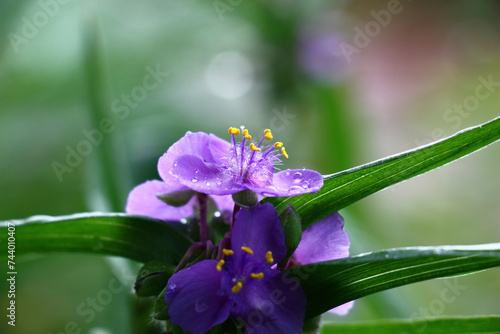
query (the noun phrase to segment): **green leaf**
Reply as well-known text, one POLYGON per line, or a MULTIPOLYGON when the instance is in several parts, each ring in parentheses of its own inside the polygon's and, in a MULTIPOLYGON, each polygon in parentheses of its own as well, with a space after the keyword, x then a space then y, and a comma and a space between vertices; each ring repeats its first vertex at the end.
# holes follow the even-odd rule
POLYGON ((500 117, 489 122, 460 132, 452 136, 425 146, 370 163, 324 177, 325 182, 323 188, 315 194, 309 194, 293 197, 268 198, 264 201, 273 203, 279 212, 291 204, 302 219, 302 228, 305 229, 317 221, 357 201, 389 186, 411 178, 455 160, 484 147, 500 139, 500 117))
POLYGON ((324 325, 319 332, 322 334, 375 334, 398 333, 404 334, 423 333, 430 334, 453 333, 500 333, 500 316, 480 316, 478 317, 459 317, 437 318, 405 319, 394 319, 378 321, 357 323, 329 323, 324 325))
POLYGON ((15 224, 16 255, 31 253, 66 252, 81 252, 120 256, 141 262, 156 260, 177 265, 193 241, 174 227, 164 222, 144 217, 121 214, 76 214, 74 215, 57 217, 43 216, 36 216, 23 220, 17 220, 0 222, 0 244, 7 243, 7 227, 15 224))
POLYGON ((363 254, 357 256, 331 261, 311 264, 292 268, 286 271, 291 276, 297 279, 305 292, 307 299, 306 318, 315 317, 335 307, 350 301, 381 291, 434 278, 458 275, 500 266, 500 243, 469 246, 456 246, 422 247, 393 249, 363 254))

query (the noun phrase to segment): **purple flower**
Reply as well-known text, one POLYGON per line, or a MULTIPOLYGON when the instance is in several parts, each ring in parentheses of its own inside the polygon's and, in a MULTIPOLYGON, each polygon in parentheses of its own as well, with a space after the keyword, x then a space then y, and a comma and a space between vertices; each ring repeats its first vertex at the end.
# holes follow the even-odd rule
MULTIPOLYGON (((343 231, 344 221, 342 217, 339 213, 335 213, 310 226, 310 227, 303 231, 302 238, 298 246, 293 255, 293 262, 301 265, 344 258, 349 256, 350 241, 347 232, 343 231)), ((346 315, 355 302, 351 301, 328 311, 341 315, 346 315)))
POLYGON ((306 303, 305 295, 297 282, 280 271, 270 268, 286 255, 285 237, 276 211, 270 203, 242 210, 237 213, 232 233, 230 249, 223 249, 224 258, 220 260, 204 260, 178 272, 169 279, 165 299, 169 307, 169 314, 172 322, 190 333, 197 334, 205 333, 212 327, 225 321, 230 315, 246 324, 246 333, 301 333, 306 303))
POLYGON ((174 178, 185 189, 191 189, 198 192, 214 195, 224 195, 233 194, 248 189, 254 192, 268 197, 297 195, 316 192, 323 186, 322 176, 317 172, 308 169, 282 171, 274 174, 274 165, 281 163, 280 156, 289 157, 281 141, 264 146, 264 142, 272 140, 272 134, 270 130, 265 130, 263 136, 259 142, 253 141, 247 129, 241 131, 235 128, 230 128, 231 143, 223 140, 212 134, 208 135, 202 132, 194 133, 189 132, 169 149, 160 159, 158 169, 163 180, 174 178), (236 138, 241 133, 242 141, 237 143, 236 138))

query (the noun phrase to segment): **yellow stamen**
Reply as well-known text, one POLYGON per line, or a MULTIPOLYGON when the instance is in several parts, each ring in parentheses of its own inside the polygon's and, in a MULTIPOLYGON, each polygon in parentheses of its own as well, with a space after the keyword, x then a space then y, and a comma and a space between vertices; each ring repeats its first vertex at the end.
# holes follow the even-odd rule
POLYGON ((240 134, 240 130, 237 128, 230 127, 228 131, 230 133, 228 134, 234 135, 238 135, 240 134))
POLYGON ((240 291, 242 289, 243 285, 241 282, 237 282, 235 286, 233 286, 231 291, 234 293, 236 293, 240 291))
POLYGON ((283 143, 281 142, 277 142, 274 144, 274 148, 279 148, 283 146, 283 143))
POLYGON ((252 137, 249 133, 247 129, 244 129, 242 133, 242 134, 247 140, 251 140, 252 138, 252 137))
POLYGON ((256 273, 252 273, 251 272, 250 277, 255 279, 259 279, 259 280, 263 278, 264 276, 263 272, 262 272, 255 274, 256 273))
POLYGON ((270 251, 268 251, 265 256, 266 260, 268 264, 272 264, 274 261, 273 257, 272 256, 272 252, 270 251))
POLYGON ((222 258, 218 263, 216 267, 217 271, 221 271, 222 267, 225 263, 225 262, 222 258))
POLYGON ((260 153, 261 149, 257 147, 256 147, 254 143, 251 143, 250 146, 251 150, 255 151, 259 151, 260 153))
POLYGON ((288 155, 285 149, 285 147, 282 147, 281 150, 281 152, 286 159, 288 159, 288 155))
POLYGON ((272 140, 273 138, 272 134, 270 129, 266 129, 265 131, 264 129, 264 135, 267 140, 272 140))
POLYGON ((229 255, 233 255, 234 253, 234 251, 229 249, 223 249, 222 251, 224 255, 229 256, 229 255))
POLYGON ((252 249, 251 249, 248 247, 243 246, 242 248, 241 246, 241 250, 245 251, 246 252, 251 255, 253 255, 253 253, 252 249))

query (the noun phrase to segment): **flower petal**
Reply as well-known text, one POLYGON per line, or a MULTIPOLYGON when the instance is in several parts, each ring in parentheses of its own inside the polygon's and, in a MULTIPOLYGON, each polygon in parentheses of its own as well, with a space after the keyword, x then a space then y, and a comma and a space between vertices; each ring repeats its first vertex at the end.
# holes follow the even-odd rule
POLYGON ((342 316, 347 314, 354 305, 354 301, 351 301, 346 303, 332 309, 327 312, 332 313, 334 313, 342 316))
POLYGON ((262 280, 254 281, 250 284, 241 290, 238 302, 232 310, 232 315, 246 323, 246 333, 259 334, 275 334, 285 333, 298 334, 302 333, 303 321, 305 314, 306 297, 299 284, 296 280, 277 270, 270 270, 262 280))
POLYGON ((224 173, 223 167, 215 163, 205 162, 200 156, 190 155, 182 155, 176 159, 176 163, 172 169, 172 175, 182 184, 196 191, 212 195, 226 195, 235 193, 245 189, 245 187, 241 185, 235 184, 232 176, 228 173, 224 173))
POLYGON ((217 261, 213 260, 204 260, 184 269, 173 275, 169 280, 167 284, 167 290, 165 294, 165 300, 168 305, 168 312, 171 319, 174 324, 179 326, 189 333, 198 334, 206 333, 212 327, 225 321, 230 314, 230 310, 234 303, 224 295, 221 289, 221 280, 223 272, 216 271, 217 261))
POLYGON ((293 196, 309 193, 317 192, 323 185, 323 177, 316 171, 304 169, 298 169, 296 170, 287 170, 274 174, 271 187, 259 188, 253 186, 249 186, 250 189, 265 196, 270 197, 293 196))
POLYGON ((231 144, 228 142, 218 137, 213 134, 209 134, 209 148, 211 153, 214 160, 214 161, 222 163, 222 162, 226 161, 228 156, 230 156, 231 144))
POLYGON ((236 215, 231 240, 231 248, 238 254, 241 252, 240 247, 245 246, 250 247, 253 251, 253 256, 257 259, 264 259, 267 252, 271 251, 274 259, 274 263, 278 262, 286 256, 285 236, 275 208, 271 203, 266 203, 262 205, 258 204, 255 207, 247 209, 240 209, 236 215))
POLYGON ((342 230, 344 223, 342 216, 338 213, 334 213, 310 226, 310 227, 303 231, 302 238, 293 256, 302 265, 318 262, 327 261, 347 257, 349 256, 350 241, 347 232, 342 230))
POLYGON ((186 135, 176 142, 159 158, 158 165, 158 171, 160 176, 164 181, 168 181, 174 179, 171 175, 170 172, 176 159, 180 156, 185 155, 193 155, 200 156, 205 161, 212 162, 213 160, 212 155, 209 149, 209 135, 202 132, 193 133, 187 131, 186 135))
POLYGON ((170 191, 172 188, 168 183, 157 180, 151 180, 137 186, 129 193, 125 210, 127 213, 140 215, 163 220, 177 220, 188 217, 193 215, 193 211, 194 197, 183 206, 177 207, 171 206, 156 197, 156 195, 170 191))
POLYGON ((231 195, 223 195, 219 196, 215 195, 210 197, 214 200, 220 212, 227 211, 233 211, 235 203, 234 202, 231 195))

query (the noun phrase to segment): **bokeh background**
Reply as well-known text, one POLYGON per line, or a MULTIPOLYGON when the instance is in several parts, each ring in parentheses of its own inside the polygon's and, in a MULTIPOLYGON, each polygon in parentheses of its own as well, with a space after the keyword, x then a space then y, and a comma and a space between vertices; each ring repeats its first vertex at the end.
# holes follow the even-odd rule
MULTIPOLYGON (((270 127, 276 139, 284 141, 290 156, 282 168, 310 168, 328 174, 419 146, 498 116, 500 103, 500 4, 496 1, 321 1, 247 0, 80 1, 74 0, 0 1, 0 219, 6 220, 38 215, 60 215, 97 210, 122 212, 128 191, 136 184, 158 177, 155 166, 159 156, 188 130, 211 132, 226 139, 228 127, 244 125, 254 133, 270 127), (94 144, 82 144, 93 133, 94 144)), ((342 211, 352 243, 351 254, 394 247, 499 242, 500 230, 500 147, 497 143, 471 156, 366 198, 342 211)), ((15 329, 0 321, 1 333, 155 333, 154 325, 145 320, 150 304, 134 297, 131 286, 137 265, 120 259, 80 254, 51 254, 17 258, 17 320, 15 329)), ((424 282, 360 299, 346 317, 330 316, 332 321, 353 321, 424 316, 498 314, 500 310, 499 268, 469 276, 424 282)), ((4 310, 7 288, 2 278, 0 304, 4 310)))

